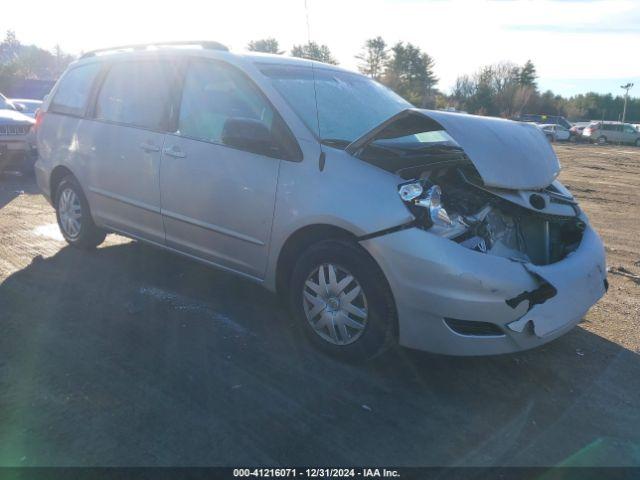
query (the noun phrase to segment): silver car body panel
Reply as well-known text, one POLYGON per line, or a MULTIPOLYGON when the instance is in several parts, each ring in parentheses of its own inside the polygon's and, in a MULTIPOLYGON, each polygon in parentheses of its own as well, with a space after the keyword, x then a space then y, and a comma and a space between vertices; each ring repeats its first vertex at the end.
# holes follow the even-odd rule
MULTIPOLYGON (((385 233, 391 228, 409 224, 415 219, 397 194, 399 176, 355 157, 348 151, 321 145, 315 133, 305 125, 255 64, 309 65, 311 61, 264 55, 238 55, 221 51, 183 49, 151 52, 115 53, 103 57, 110 60, 186 55, 224 61, 242 70, 259 87, 284 120, 298 142, 303 157, 300 163, 264 157, 221 146, 186 145, 181 137, 118 126, 108 136, 105 123, 46 112, 38 136, 40 156, 36 165, 37 183, 48 198, 51 172, 60 165, 70 169, 84 187, 97 224, 249 278, 275 291, 278 261, 284 245, 297 232, 322 225, 341 229, 356 238, 369 238, 360 242, 383 270, 396 303, 401 345, 459 356, 510 352, 540 345, 568 331, 599 296, 596 279, 604 280, 604 252, 596 233, 586 235, 577 251, 557 264, 540 267, 474 251, 420 228, 411 228, 385 233), (445 317, 498 323, 505 335, 478 337, 457 334, 445 324, 445 317), (526 301, 511 309, 505 300, 539 287, 541 277, 556 287, 559 295, 529 310, 526 301), (169 160, 161 150, 180 141, 187 158, 169 160), (139 144, 153 142, 161 151, 144 153, 139 144), (214 148, 220 168, 205 160, 214 148), (137 130, 129 139, 119 135, 126 129, 137 130), (113 159, 102 167, 95 166, 101 157, 113 159), (535 332, 524 326, 523 318, 532 320, 535 332), (121 144, 107 152, 110 140, 121 144), (570 289, 588 292, 571 297, 570 289), (320 154, 324 155, 324 168, 320 168, 320 154)), ((412 109, 440 124, 457 141, 475 165, 487 187, 500 190, 504 196, 522 197, 519 189, 534 190, 549 186, 558 175, 559 165, 551 147, 537 128, 515 122, 412 109)), ((41 108, 47 111, 56 86, 41 108)), ((77 62, 106 61, 99 56, 77 62)))
POLYGON ((361 243, 377 261, 387 277, 397 304, 399 319, 399 341, 401 345, 442 354, 475 355, 506 353, 535 347, 556 338, 576 325, 592 305, 604 294, 606 273, 602 242, 589 226, 579 248, 565 259, 552 265, 536 266, 469 250, 455 243, 416 228, 409 229, 368 240, 361 243), (458 334, 450 329, 445 322, 445 318, 482 321, 497 324, 505 334, 497 336, 472 336, 458 334), (528 310, 528 301, 523 301, 515 309, 507 305, 506 300, 540 287, 539 279, 531 273, 537 274, 556 288, 558 295, 528 310), (530 321, 533 325, 533 333, 524 328, 530 321))
POLYGON ((377 138, 377 134, 409 115, 421 115, 434 121, 454 139, 474 164, 486 186, 511 189, 541 189, 551 184, 560 173, 560 165, 553 149, 545 137, 535 125, 503 119, 440 111, 417 109, 408 109, 388 120, 352 143, 347 149, 350 153, 354 153, 377 138))

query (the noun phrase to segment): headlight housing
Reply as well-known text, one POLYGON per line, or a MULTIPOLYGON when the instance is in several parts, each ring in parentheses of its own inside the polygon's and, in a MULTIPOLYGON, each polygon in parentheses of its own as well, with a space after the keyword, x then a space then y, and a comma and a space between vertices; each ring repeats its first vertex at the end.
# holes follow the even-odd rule
POLYGON ((459 215, 451 218, 442 203, 442 191, 440 186, 426 181, 414 181, 414 182, 403 184, 399 186, 398 193, 407 206, 422 225, 434 233, 448 238, 452 238, 460 234, 468 227, 459 215))

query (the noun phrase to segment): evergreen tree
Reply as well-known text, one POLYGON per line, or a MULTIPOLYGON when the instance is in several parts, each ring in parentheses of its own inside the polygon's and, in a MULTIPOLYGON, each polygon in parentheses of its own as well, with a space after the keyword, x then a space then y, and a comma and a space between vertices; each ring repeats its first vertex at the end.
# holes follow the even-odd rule
POLYGON ((251 51, 267 53, 278 54, 283 54, 284 51, 279 50, 279 42, 274 38, 266 38, 262 39, 250 41, 246 48, 251 51))
POLYGON ((329 49, 326 45, 320 45, 312 41, 302 45, 295 45, 291 52, 292 56, 302 58, 313 60, 329 64, 338 64, 337 60, 332 55, 329 49))

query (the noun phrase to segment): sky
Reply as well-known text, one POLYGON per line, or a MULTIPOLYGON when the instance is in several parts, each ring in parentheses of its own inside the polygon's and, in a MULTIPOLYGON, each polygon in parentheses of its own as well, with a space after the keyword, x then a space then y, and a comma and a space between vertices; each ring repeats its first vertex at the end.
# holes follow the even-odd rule
POLYGON ((507 60, 521 65, 529 58, 536 64, 541 89, 567 95, 590 92, 621 94, 620 84, 635 82, 630 96, 640 97, 640 0, 305 0, 182 0, 178 1, 148 0, 30 0, 8 2, 0 19, 0 36, 6 29, 13 29, 21 42, 51 49, 57 44, 70 53, 131 43, 177 40, 218 40, 236 51, 244 50, 250 40, 271 37, 278 39, 283 51, 310 39, 328 45, 342 67, 357 69, 356 55, 366 39, 380 35, 390 44, 400 41, 412 42, 434 58, 440 89, 448 93, 458 74, 472 73, 483 65, 507 60))

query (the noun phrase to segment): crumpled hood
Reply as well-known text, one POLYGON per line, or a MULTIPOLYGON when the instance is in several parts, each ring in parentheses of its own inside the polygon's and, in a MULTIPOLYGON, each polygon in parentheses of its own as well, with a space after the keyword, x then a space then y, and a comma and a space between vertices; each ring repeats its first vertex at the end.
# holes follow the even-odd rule
POLYGON ((559 174, 560 165, 553 149, 544 135, 535 125, 495 118, 448 112, 419 109, 407 109, 390 118, 355 141, 345 149, 354 156, 368 144, 378 139, 397 137, 432 130, 445 130, 464 151, 476 168, 486 186, 510 189, 541 189, 551 184, 559 174))
POLYGON ((6 109, 0 109, 0 125, 15 125, 32 124, 36 122, 32 118, 27 116, 20 112, 14 110, 6 109))

